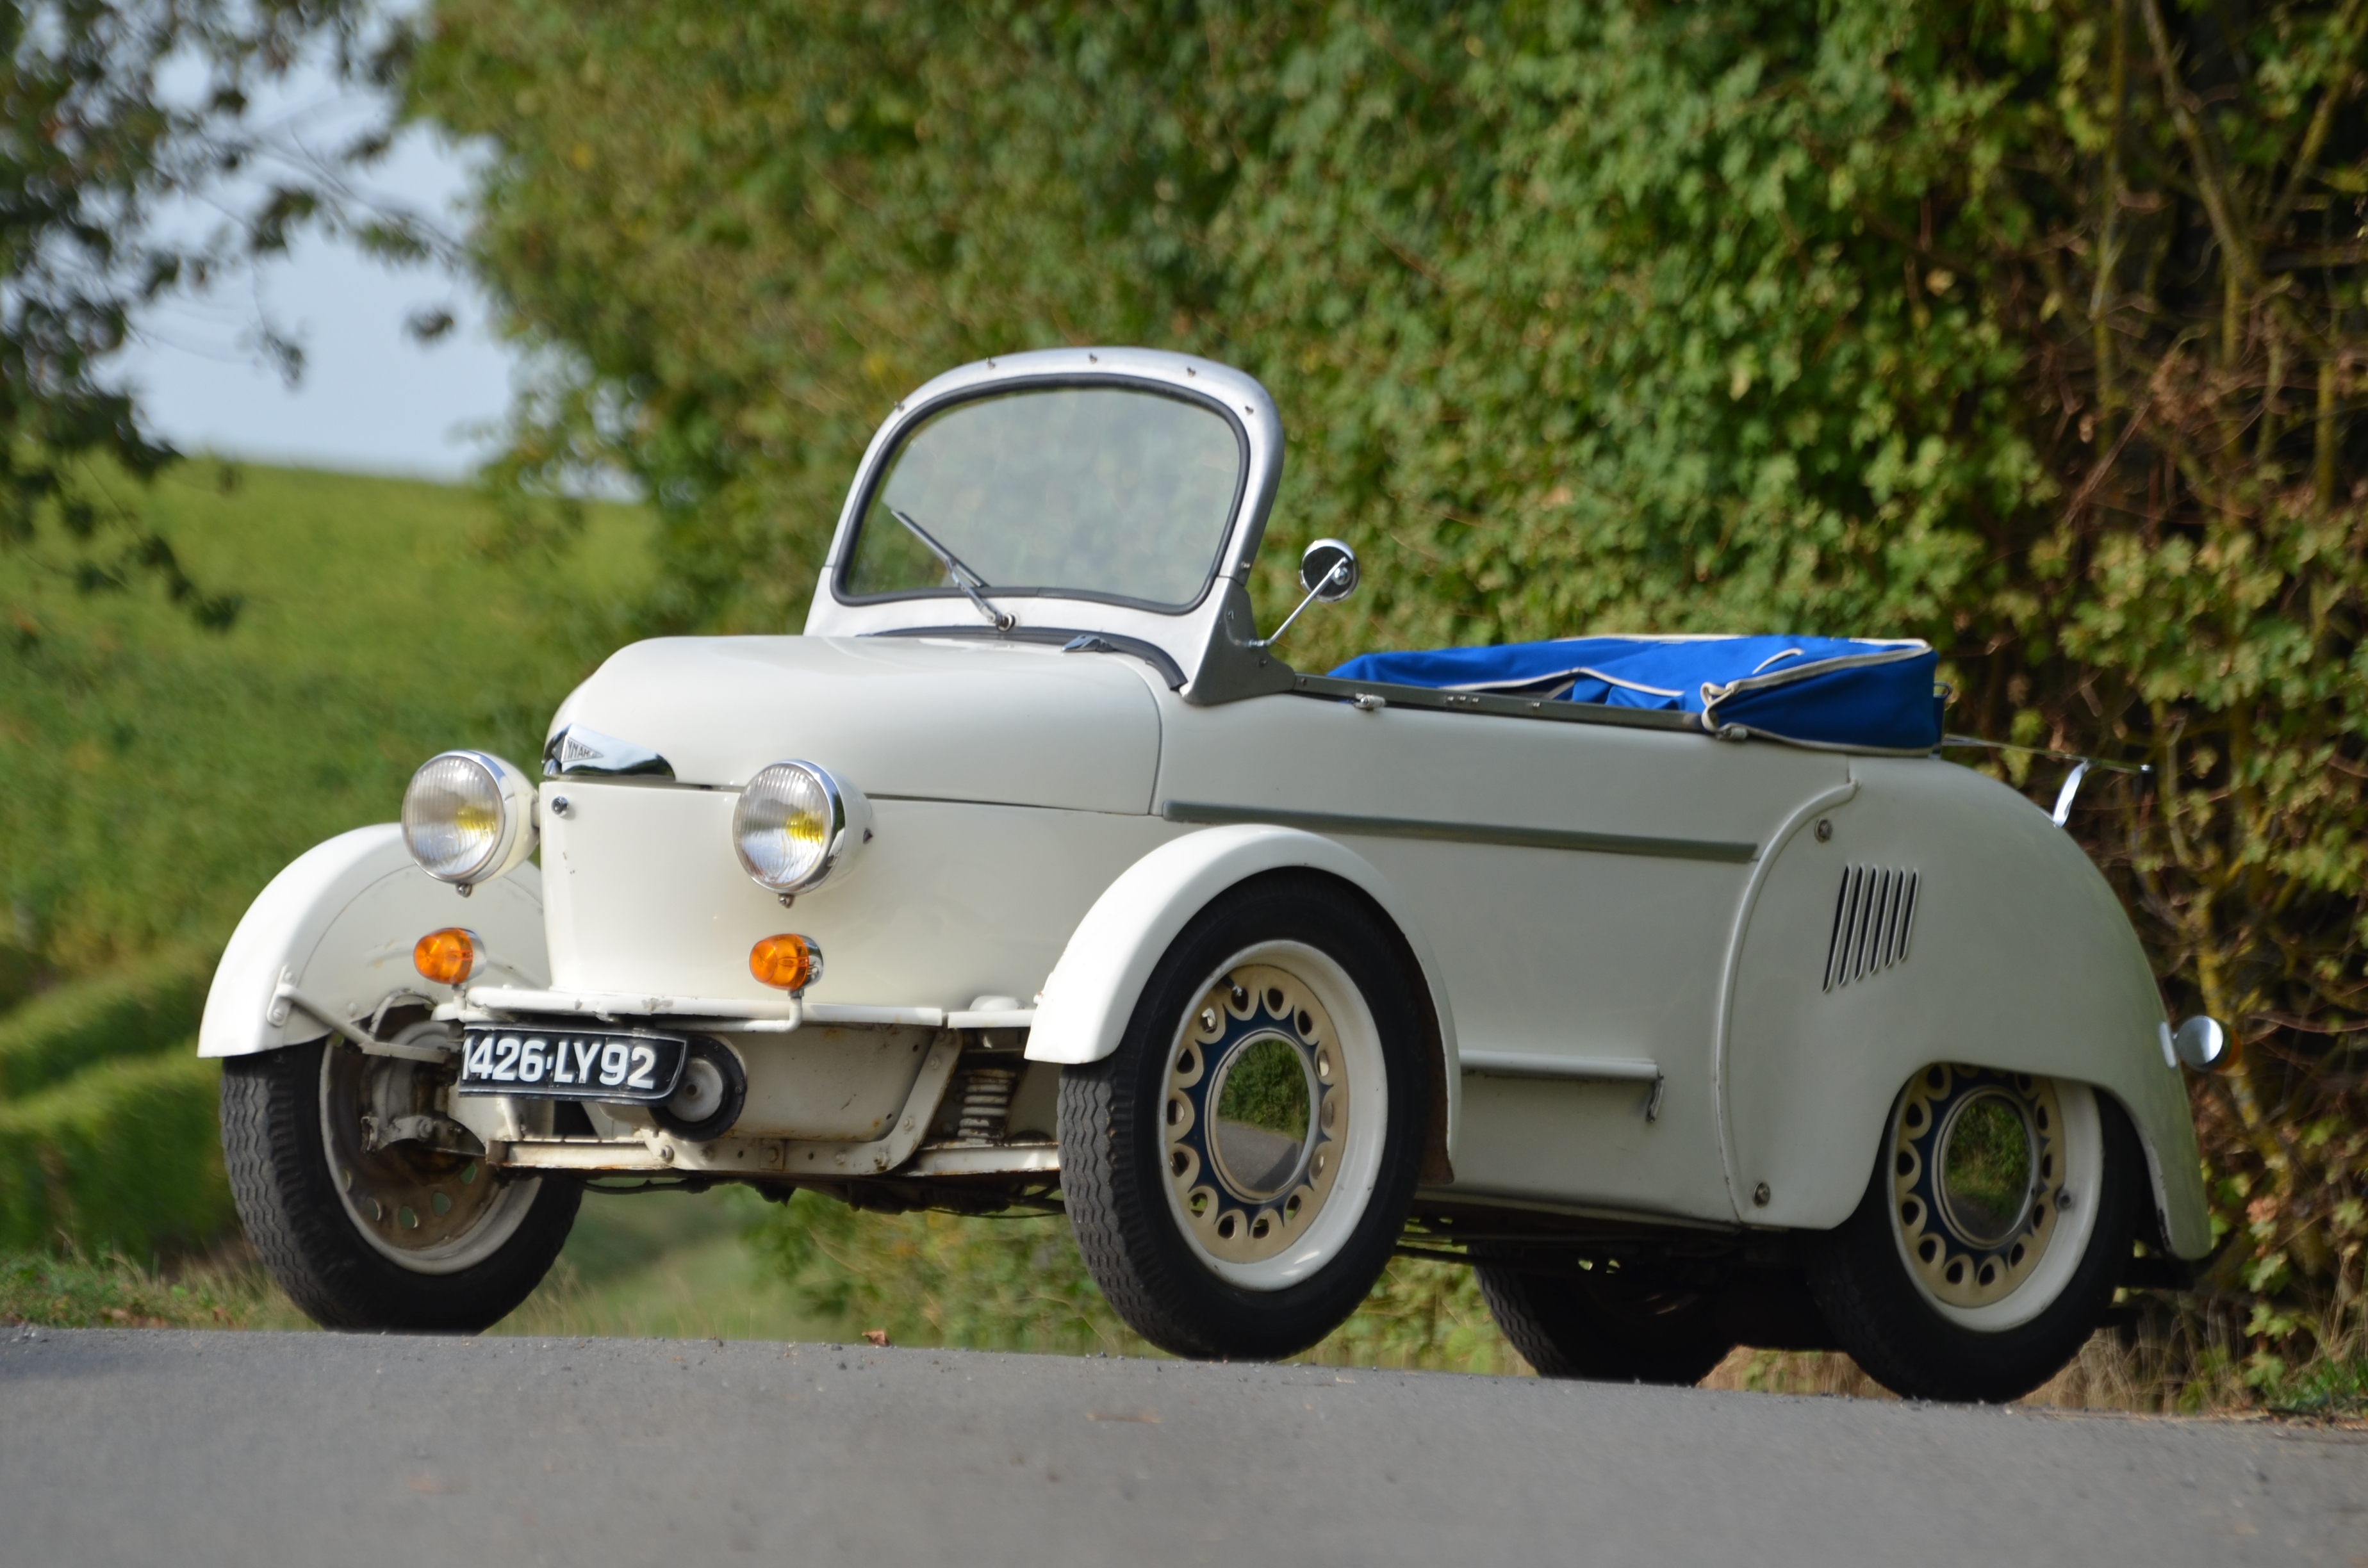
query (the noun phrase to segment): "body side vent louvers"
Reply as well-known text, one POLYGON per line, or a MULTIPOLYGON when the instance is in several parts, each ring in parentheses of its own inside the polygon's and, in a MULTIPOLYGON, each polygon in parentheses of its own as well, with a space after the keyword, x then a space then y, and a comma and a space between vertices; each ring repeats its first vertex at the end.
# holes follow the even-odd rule
POLYGON ((1850 866, 1842 874, 1824 973, 1823 989, 1828 993, 1902 962, 1907 957, 1920 881, 1919 872, 1909 869, 1850 866))

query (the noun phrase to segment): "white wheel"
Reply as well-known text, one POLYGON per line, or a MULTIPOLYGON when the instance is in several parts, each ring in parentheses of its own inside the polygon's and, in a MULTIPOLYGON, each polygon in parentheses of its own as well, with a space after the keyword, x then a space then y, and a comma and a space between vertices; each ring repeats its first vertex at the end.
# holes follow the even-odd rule
POLYGON ((1388 1090, 1378 1029, 1364 999, 1340 966, 1322 951, 1299 942, 1266 942, 1236 953, 1207 978, 1198 1007, 1184 1020, 1169 1057, 1165 1107, 1171 1213, 1190 1245, 1213 1274, 1246 1290, 1273 1290, 1306 1278, 1335 1257, 1355 1231, 1380 1165, 1388 1090))
POLYGON ((1244 1358, 1285 1356, 1315 1343, 1357 1308, 1395 1246, 1411 1199, 1428 1093, 1417 975, 1393 928, 1360 894, 1326 877, 1288 871, 1258 878, 1214 899, 1160 959, 1111 1057, 1063 1071, 1060 1119, 1063 1195, 1089 1271, 1117 1311, 1144 1337, 1180 1355, 1244 1358))
POLYGON ((1943 1319, 1975 1332, 1997 1332, 2030 1322, 2059 1297, 2080 1262, 2097 1219, 2103 1143, 2095 1096, 2087 1085, 1980 1069, 1934 1065, 1908 1085, 1893 1115, 1893 1221, 1900 1256, 1918 1290, 1943 1319))
POLYGON ((1897 1096, 1861 1206, 1840 1227, 1813 1240, 1807 1256, 1810 1287, 1835 1338, 1867 1371, 1896 1392, 1912 1397, 2004 1401, 2027 1393, 2062 1368, 2093 1330, 2125 1270, 2147 1181, 2144 1154, 2121 1108, 2086 1085, 1987 1068, 1936 1063, 1919 1073, 1897 1096))

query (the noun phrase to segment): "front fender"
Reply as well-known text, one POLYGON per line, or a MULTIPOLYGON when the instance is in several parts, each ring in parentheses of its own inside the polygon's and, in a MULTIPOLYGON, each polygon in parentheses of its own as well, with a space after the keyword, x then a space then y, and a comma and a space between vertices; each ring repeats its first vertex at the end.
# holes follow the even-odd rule
POLYGON ((1436 1022, 1445 1109, 1445 1143, 1451 1147, 1460 1102, 1460 1064, 1452 1010, 1440 969, 1406 901, 1377 869, 1341 844, 1304 831, 1267 825, 1231 825, 1204 829, 1170 841, 1141 858, 1108 887, 1076 928, 1042 991, 1025 1053, 1030 1060, 1071 1064, 1097 1062, 1112 1054, 1156 965, 1191 920, 1224 891, 1260 872, 1304 868, 1335 876, 1366 892, 1395 926, 1420 969, 1436 1022))
POLYGON ((201 1023, 198 1052, 202 1058, 246 1055, 321 1038, 330 1026, 288 1001, 285 987, 349 1020, 368 1017, 381 1000, 395 992, 442 993, 419 977, 412 965, 413 946, 427 932, 457 924, 477 933, 488 952, 487 971, 514 983, 541 988, 550 983, 539 869, 529 862, 499 880, 478 886, 467 901, 418 869, 404 846, 399 824, 386 824, 353 830, 313 847, 283 869, 257 897, 237 926, 213 977, 201 1023))

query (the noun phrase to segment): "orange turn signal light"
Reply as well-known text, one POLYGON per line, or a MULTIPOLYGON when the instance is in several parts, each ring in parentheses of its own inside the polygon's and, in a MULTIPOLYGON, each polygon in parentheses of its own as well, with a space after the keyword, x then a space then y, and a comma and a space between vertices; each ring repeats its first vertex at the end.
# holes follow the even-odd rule
POLYGON ((751 949, 749 962, 751 973, 763 984, 796 993, 821 976, 824 959, 820 948, 803 935, 780 934, 759 939, 751 949))
POLYGON ((414 950, 415 968, 428 981, 459 987, 476 972, 484 952, 477 935, 464 928, 453 927, 431 932, 418 940, 414 950))

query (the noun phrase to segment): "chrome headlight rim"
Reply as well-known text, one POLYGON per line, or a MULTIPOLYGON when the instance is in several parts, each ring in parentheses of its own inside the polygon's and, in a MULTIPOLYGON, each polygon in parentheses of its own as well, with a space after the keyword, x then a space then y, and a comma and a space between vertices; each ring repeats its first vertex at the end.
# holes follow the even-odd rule
POLYGON ((530 856, 540 841, 535 808, 536 783, 521 769, 495 754, 468 748, 452 748, 431 756, 416 770, 405 790, 402 816, 403 835, 416 865, 431 878, 465 890, 508 875, 530 856), (483 786, 495 821, 481 852, 467 859, 434 854, 429 835, 449 825, 427 801, 429 789, 452 789, 450 778, 433 777, 435 770, 456 767, 483 786))
POLYGON ((854 852, 870 835, 870 807, 861 791, 822 765, 803 758, 788 758, 760 767, 742 787, 732 822, 733 848, 746 874, 766 891, 786 898, 819 889, 844 872, 854 852), (780 802, 788 790, 778 786, 792 777, 801 778, 820 794, 825 825, 820 852, 795 865, 775 869, 750 850, 752 836, 780 832, 786 826, 780 802))

